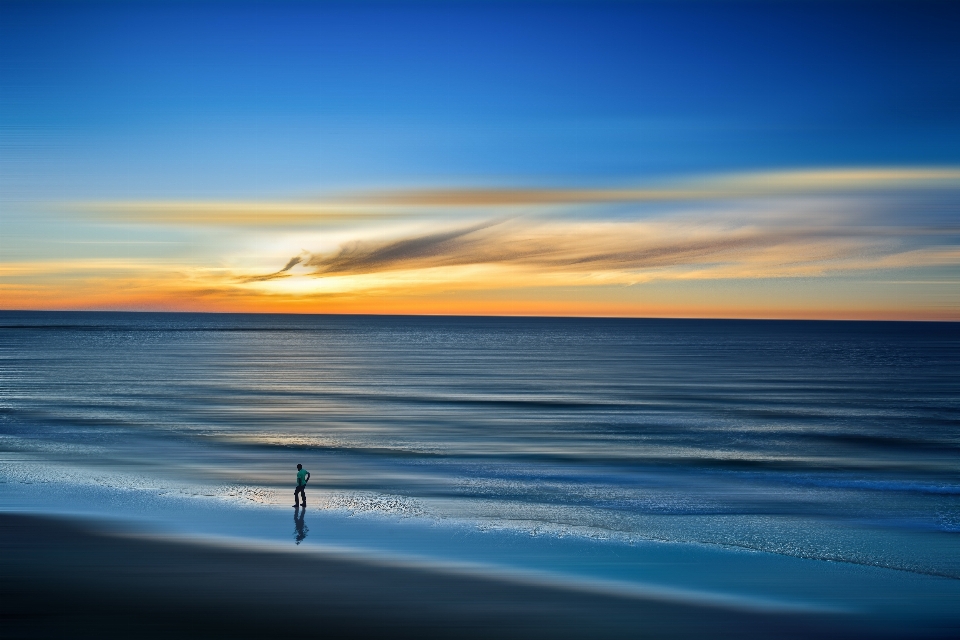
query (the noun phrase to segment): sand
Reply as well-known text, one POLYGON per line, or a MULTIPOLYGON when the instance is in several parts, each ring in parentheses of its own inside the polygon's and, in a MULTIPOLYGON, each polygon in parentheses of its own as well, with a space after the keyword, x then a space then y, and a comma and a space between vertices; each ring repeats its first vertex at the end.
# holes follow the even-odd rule
POLYGON ((331 638, 350 637, 618 638, 629 637, 679 638, 722 637, 750 638, 871 637, 900 635, 897 630, 876 628, 867 621, 827 615, 766 613, 640 597, 619 597, 576 589, 345 558, 330 554, 232 547, 206 542, 167 539, 107 529, 93 522, 29 515, 0 514, 0 634, 4 637, 272 637, 282 635, 331 638))

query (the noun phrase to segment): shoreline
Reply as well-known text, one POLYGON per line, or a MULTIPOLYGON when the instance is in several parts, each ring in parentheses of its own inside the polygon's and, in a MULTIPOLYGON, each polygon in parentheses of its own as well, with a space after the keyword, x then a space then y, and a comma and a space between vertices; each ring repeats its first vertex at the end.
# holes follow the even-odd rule
MULTIPOLYGON (((295 633, 328 637, 400 637, 611 638, 625 635, 670 638, 734 636, 742 638, 867 637, 916 637, 921 630, 885 627, 851 616, 748 611, 709 604, 669 601, 663 598, 607 594, 568 586, 535 584, 494 576, 467 575, 326 554, 245 548, 108 530, 94 522, 46 516, 0 513, 0 617, 3 637, 169 637, 259 637, 276 634, 289 625, 295 633)), ((931 631, 926 637, 949 637, 951 630, 931 631)))

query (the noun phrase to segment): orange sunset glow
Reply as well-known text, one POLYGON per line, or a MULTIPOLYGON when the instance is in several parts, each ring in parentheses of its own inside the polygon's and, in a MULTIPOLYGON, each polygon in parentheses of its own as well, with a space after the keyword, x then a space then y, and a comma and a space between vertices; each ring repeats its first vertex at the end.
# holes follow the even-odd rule
POLYGON ((955 275, 960 264, 960 250, 935 217, 960 192, 960 171, 953 169, 846 169, 696 177, 631 189, 453 189, 367 192, 326 199, 258 201, 92 201, 38 206, 35 214, 55 238, 59 255, 42 260, 8 259, 0 267, 5 308, 309 313, 881 319, 955 320, 960 317, 955 275), (891 217, 890 210, 913 212, 907 220, 891 217))

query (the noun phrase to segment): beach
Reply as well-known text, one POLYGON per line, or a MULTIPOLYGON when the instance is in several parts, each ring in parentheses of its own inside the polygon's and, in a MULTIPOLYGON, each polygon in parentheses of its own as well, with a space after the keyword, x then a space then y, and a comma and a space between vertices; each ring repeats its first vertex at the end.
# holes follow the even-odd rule
POLYGON ((842 616, 754 612, 736 608, 673 602, 668 598, 615 597, 584 589, 552 587, 534 583, 338 557, 330 554, 258 549, 234 545, 181 541, 146 534, 111 530, 91 521, 5 514, 0 517, 0 582, 3 637, 265 637, 291 633, 307 637, 439 637, 574 638, 654 637, 659 638, 725 637, 755 638, 868 637, 949 636, 954 630, 882 630, 861 620, 842 616))

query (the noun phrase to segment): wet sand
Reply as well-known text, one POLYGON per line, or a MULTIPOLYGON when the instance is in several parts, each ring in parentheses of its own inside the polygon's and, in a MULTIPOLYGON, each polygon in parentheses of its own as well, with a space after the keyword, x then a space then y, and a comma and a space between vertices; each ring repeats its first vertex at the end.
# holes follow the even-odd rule
POLYGON ((122 533, 88 522, 61 518, 0 514, 0 634, 4 637, 269 637, 284 634, 311 637, 387 637, 607 638, 618 637, 691 638, 698 637, 777 638, 897 636, 895 629, 884 633, 866 622, 839 616, 762 613, 649 598, 620 597, 572 589, 357 560, 323 554, 248 549, 122 533))

